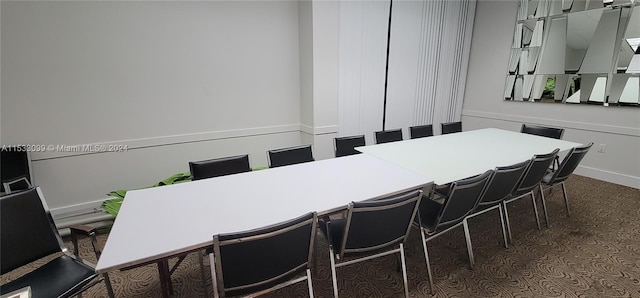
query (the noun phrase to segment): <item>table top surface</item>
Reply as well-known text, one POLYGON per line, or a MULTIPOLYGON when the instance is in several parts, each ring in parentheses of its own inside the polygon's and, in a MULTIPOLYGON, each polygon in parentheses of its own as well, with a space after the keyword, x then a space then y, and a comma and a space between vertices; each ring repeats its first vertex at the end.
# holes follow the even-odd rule
POLYGON ((427 177, 366 154, 329 159, 207 179, 160 187, 129 191, 112 228, 96 268, 97 273, 101 273, 147 263, 205 247, 212 244, 213 234, 237 232, 259 228, 291 219, 312 211, 320 213, 330 213, 344 209, 349 202, 369 200, 424 187, 431 184, 432 180, 427 177))
POLYGON ((535 154, 542 154, 549 153, 557 148, 564 151, 583 144, 528 134, 492 128, 475 130, 401 141, 360 147, 355 148, 369 155, 377 157, 421 174, 433 180, 435 184, 441 185, 482 173, 497 166, 507 166, 530 159, 535 154))

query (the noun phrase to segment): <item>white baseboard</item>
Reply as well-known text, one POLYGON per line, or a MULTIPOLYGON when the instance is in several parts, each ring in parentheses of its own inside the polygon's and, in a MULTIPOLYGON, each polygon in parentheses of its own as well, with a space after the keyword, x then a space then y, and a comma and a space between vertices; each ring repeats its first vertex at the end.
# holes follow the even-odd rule
POLYGON ((585 176, 587 177, 622 185, 638 189, 640 189, 640 177, 636 177, 594 168, 590 167, 580 166, 573 172, 578 175, 585 176))
POLYGON ((106 200, 111 199, 108 197, 104 197, 104 198, 87 202, 55 208, 50 209, 51 214, 56 222, 63 219, 67 218, 72 217, 94 213, 102 213, 101 204, 106 200))

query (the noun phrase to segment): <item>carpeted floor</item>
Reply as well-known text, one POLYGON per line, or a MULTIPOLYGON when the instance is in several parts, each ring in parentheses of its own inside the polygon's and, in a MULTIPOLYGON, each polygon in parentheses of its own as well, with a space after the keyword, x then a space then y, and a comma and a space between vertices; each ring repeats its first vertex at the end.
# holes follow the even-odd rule
MULTIPOLYGON (((497 211, 473 218, 469 221, 476 262, 473 271, 469 268, 463 233, 461 228, 429 242, 429 254, 434 274, 435 297, 640 297, 640 190, 573 175, 567 183, 572 216, 567 218, 560 188, 554 189, 547 199, 551 228, 537 231, 530 201, 525 199, 513 203, 509 208, 514 243, 507 249, 503 248, 497 211)), ((339 294, 343 297, 403 297, 402 275, 397 270, 397 257, 389 256, 338 269, 339 294)), ((154 264, 126 271, 109 273, 117 297, 160 297, 157 269, 154 264)), ((409 288, 411 297, 429 297, 429 288, 425 261, 418 230, 414 229, 406 246, 409 288)), ((204 297, 196 254, 191 254, 172 276, 175 297, 204 297)), ((315 297, 332 297, 332 287, 327 242, 318 234, 318 260, 313 277, 315 297)), ((283 289, 267 296, 272 297, 303 297, 307 295, 305 282, 283 289)), ((89 290, 84 297, 106 297, 105 286, 101 283, 89 290)), ((1 283, 24 273, 29 268, 23 268, 2 276, 1 283)), ((84 241, 81 248, 83 255, 93 260, 89 241, 84 241)), ((102 245, 108 235, 98 236, 102 245)), ((208 279, 207 291, 211 293, 211 283, 208 279)), ((72 247, 68 240, 67 247, 72 247)))

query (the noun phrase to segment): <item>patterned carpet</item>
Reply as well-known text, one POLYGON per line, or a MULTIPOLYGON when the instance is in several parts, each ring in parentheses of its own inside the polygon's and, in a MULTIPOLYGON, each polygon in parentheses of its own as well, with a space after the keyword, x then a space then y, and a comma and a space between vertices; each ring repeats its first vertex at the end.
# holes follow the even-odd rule
MULTIPOLYGON (((525 199, 512 203, 509 207, 514 243, 507 249, 503 248, 497 211, 478 216, 469 221, 476 262, 474 269, 469 269, 463 233, 461 228, 429 242, 429 254, 434 274, 434 297, 640 297, 640 190, 573 175, 567 183, 572 216, 567 218, 560 188, 554 189, 547 199, 551 228, 537 231, 530 201, 525 199)), ((397 270, 397 257, 389 256, 338 269, 339 294, 343 297, 403 297, 402 275, 397 270)), ((154 264, 122 272, 112 272, 110 276, 117 297, 160 297, 157 269, 154 264)), ((414 229, 406 246, 409 288, 411 297, 430 297, 426 267, 418 230, 414 229)), ((172 276, 175 297, 204 297, 196 254, 191 254, 172 276)), ((317 266, 313 275, 313 284, 316 297, 332 297, 332 286, 327 243, 319 233, 317 266)), ((295 286, 283 289, 267 296, 272 297, 303 297, 307 295, 306 284, 300 283, 295 286)), ((84 297, 107 297, 104 284, 97 284, 84 297)), ((2 276, 1 284, 24 273, 29 268, 23 268, 2 276)), ((83 241, 81 249, 84 256, 93 261, 89 240, 83 241)), ((99 235, 99 240, 103 244, 108 235, 99 235)), ((211 292, 211 283, 208 279, 207 292, 211 292)), ((72 247, 69 240, 67 246, 72 247)))

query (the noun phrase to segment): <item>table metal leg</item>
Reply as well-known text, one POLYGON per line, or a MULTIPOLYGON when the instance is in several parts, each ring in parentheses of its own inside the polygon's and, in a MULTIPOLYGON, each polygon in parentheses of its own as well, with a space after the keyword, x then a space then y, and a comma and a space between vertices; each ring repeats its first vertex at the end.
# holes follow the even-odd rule
POLYGON ((157 263, 160 280, 161 289, 162 293, 162 297, 167 298, 171 296, 173 292, 170 273, 169 272, 169 267, 168 260, 164 259, 166 260, 162 260, 157 263))

